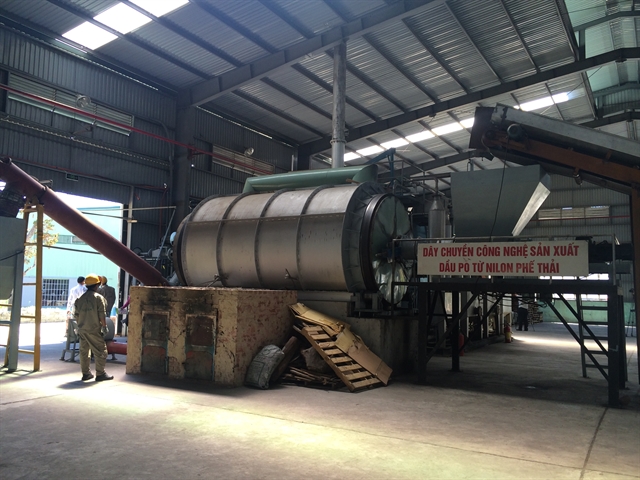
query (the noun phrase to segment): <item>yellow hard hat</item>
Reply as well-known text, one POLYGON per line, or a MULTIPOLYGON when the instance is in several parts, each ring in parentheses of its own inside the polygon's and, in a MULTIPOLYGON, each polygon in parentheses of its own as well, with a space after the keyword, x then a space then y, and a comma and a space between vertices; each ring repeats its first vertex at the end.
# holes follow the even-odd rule
POLYGON ((102 283, 101 282, 99 276, 95 274, 91 273, 92 274, 88 274, 85 278, 85 283, 86 287, 102 283))

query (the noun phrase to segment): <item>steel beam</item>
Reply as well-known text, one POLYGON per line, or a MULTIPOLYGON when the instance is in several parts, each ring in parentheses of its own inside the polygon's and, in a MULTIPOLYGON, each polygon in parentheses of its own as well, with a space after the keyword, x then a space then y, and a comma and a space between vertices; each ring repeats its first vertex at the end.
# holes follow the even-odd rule
MULTIPOLYGON (((640 335, 638 335, 638 328, 640 317, 640 185, 636 185, 632 187, 630 199, 632 238, 633 251, 634 259, 633 263, 634 269, 634 294, 633 296, 635 307, 637 352, 640 352, 640 335)), ((638 356, 639 378, 640 383, 640 356, 638 356)))
POLYGON ((201 105, 257 79, 298 62, 307 56, 329 49, 346 40, 358 38, 371 31, 385 27, 404 18, 421 13, 438 4, 446 3, 446 0, 401 0, 396 3, 379 9, 353 21, 297 43, 285 49, 272 54, 182 91, 179 96, 179 104, 201 105))
MULTIPOLYGON (((613 62, 622 62, 628 59, 640 59, 640 47, 635 48, 622 48, 538 73, 516 80, 507 82, 475 92, 414 110, 351 130, 349 136, 350 141, 366 137, 428 117, 434 117, 436 114, 471 104, 476 103, 517 90, 569 75, 575 74, 613 62)), ((309 155, 327 150, 330 146, 326 140, 317 140, 300 145, 301 151, 309 155)))
POLYGON ((314 32, 309 29, 285 9, 272 0, 258 0, 261 4, 299 33, 307 39, 309 39, 315 36, 314 32))
POLYGON ((334 47, 333 92, 332 134, 331 144, 332 146, 332 168, 344 168, 344 153, 346 141, 345 136, 346 75, 347 63, 346 57, 347 55, 346 42, 342 42, 334 47))
POLYGON ((303 122, 299 119, 292 116, 280 110, 275 107, 249 95, 239 90, 236 90, 232 93, 246 101, 255 105, 283 119, 308 131, 321 138, 328 138, 328 135, 303 122))
POLYGON ((583 31, 591 27, 599 25, 603 23, 607 23, 610 21, 621 18, 636 18, 640 17, 640 11, 636 10, 632 10, 628 11, 619 11, 612 14, 608 14, 605 16, 573 27, 573 32, 580 32, 581 36, 583 31))
MULTIPOLYGON (((299 64, 295 64, 291 67, 296 71, 327 91, 332 94, 333 92, 333 87, 322 79, 299 64)), ((360 105, 348 96, 346 96, 345 100, 347 104, 356 109, 374 121, 381 121, 381 118, 374 113, 360 105)))
POLYGON ((640 111, 633 111, 631 112, 626 112, 602 118, 596 118, 595 120, 583 123, 580 124, 580 125, 592 128, 598 128, 603 126, 610 125, 623 122, 627 122, 635 120, 640 120, 640 111))
MULTIPOLYGON (((399 100, 398 100, 389 93, 381 86, 377 84, 367 76, 359 69, 348 62, 346 62, 346 68, 348 72, 359 80, 377 94, 393 105, 399 110, 403 112, 407 112, 407 107, 401 104, 399 100)), ((326 51, 327 55, 333 58, 333 51, 326 51)))
POLYGON ((427 52, 429 53, 439 65, 459 86, 467 95, 470 91, 463 83, 457 74, 448 66, 446 61, 435 51, 412 25, 405 19, 403 22, 406 27, 427 52))
MULTIPOLYGON (((433 161, 429 161, 424 163, 418 164, 414 171, 407 174, 412 175, 420 173, 423 171, 430 171, 444 166, 448 166, 462 161, 469 160, 474 157, 482 156, 484 153, 474 150, 465 152, 445 157, 439 157, 433 161)), ((379 178, 383 179, 385 178, 382 174, 379 178)), ((413 167, 408 167, 409 169, 413 167)))
MULTIPOLYGON (((260 47, 261 48, 271 54, 275 53, 279 50, 251 30, 245 27, 234 19, 209 3, 202 0, 188 0, 193 4, 200 8, 208 14, 217 19, 236 32, 260 47)), ((241 64, 235 66, 237 67, 243 64, 237 62, 241 64)))
POLYGON ((506 4, 504 0, 499 0, 499 2, 517 36, 534 68, 535 68, 536 72, 540 72, 540 69, 534 59, 533 56, 524 39, 520 33, 514 20, 510 13, 506 4))
POLYGON ((502 83, 502 77, 497 73, 488 60, 481 51, 475 42, 471 37, 457 16, 448 3, 445 2, 444 4, 447 9, 464 34, 467 39, 476 51, 485 64, 497 79, 502 83))
POLYGON ((397 61, 393 58, 391 54, 385 46, 370 35, 365 35, 363 38, 368 42, 370 46, 398 71, 402 75, 424 94, 434 103, 438 100, 434 93, 425 87, 422 82, 418 79, 409 71, 397 61))

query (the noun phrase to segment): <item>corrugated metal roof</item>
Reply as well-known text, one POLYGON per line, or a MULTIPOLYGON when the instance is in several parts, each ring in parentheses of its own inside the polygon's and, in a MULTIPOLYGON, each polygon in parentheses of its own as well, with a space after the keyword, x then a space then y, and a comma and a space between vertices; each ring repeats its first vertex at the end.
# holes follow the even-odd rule
MULTIPOLYGON (((343 22, 325 3, 315 3, 307 1, 291 0, 273 0, 273 2, 296 18, 296 20, 312 33, 318 34, 326 31, 343 23, 343 22)), ((376 2, 365 1, 370 5, 376 2)))
POLYGON ((23 1, 2 2, 1 8, 6 11, 28 20, 36 24, 45 25, 54 32, 65 32, 79 25, 82 21, 75 16, 47 2, 41 2, 37 8, 34 8, 33 2, 23 1))
POLYGON ((404 23, 399 22, 372 33, 366 38, 371 38, 375 42, 384 46, 393 60, 401 65, 438 100, 445 100, 465 92, 462 87, 455 81, 414 36, 404 23))
MULTIPOLYGON (((223 13, 215 13, 190 2, 167 17, 212 47, 208 50, 154 22, 126 35, 144 41, 177 61, 165 60, 121 38, 101 47, 98 51, 158 81, 182 89, 200 83, 206 75, 215 76, 237 69, 239 76, 250 70, 256 77, 234 89, 273 109, 268 111, 227 91, 209 105, 255 126, 301 142, 317 138, 319 132, 330 132, 333 94, 325 88, 333 83, 333 60, 317 37, 318 50, 298 59, 295 48, 285 53, 320 80, 307 77, 294 68, 280 67, 270 72, 268 65, 277 65, 281 50, 367 14, 394 4, 388 0, 205 0, 207 4, 223 13), (179 66, 180 61, 203 73, 199 76, 179 66), (231 57, 227 62, 211 52, 218 49, 231 57), (258 76, 265 71, 272 88, 258 76), (260 65, 245 66, 264 58, 260 65), (231 19, 226 24, 217 17, 231 19), (246 38, 239 31, 250 31, 246 38), (309 101, 316 109, 304 105, 309 101)), ((574 56, 555 0, 451 0, 418 6, 419 10, 369 30, 365 36, 353 35, 347 42, 348 63, 346 120, 350 127, 359 127, 431 104, 430 95, 440 102, 507 81, 532 75, 536 70, 528 52, 541 71, 574 61, 574 56)), ((542 111, 551 116, 573 121, 589 120, 592 113, 580 74, 543 83, 480 101, 482 105, 491 106, 498 102, 513 105, 559 93, 570 93, 571 100, 542 111)), ((640 21, 622 17, 587 30, 587 55, 592 56, 616 48, 637 45, 640 21)), ((39 9, 27 8, 27 2, 4 2, 2 8, 59 34, 82 22, 79 18, 45 1, 39 9)), ((631 8, 632 1, 565 0, 573 25, 631 8)), ((587 73, 593 91, 638 80, 638 62, 630 60, 623 64, 602 66, 587 73)), ((437 155, 446 156, 468 148, 468 131, 458 131, 420 143, 437 155)), ((116 0, 60 0, 93 16, 116 4, 116 0)), ((424 119, 432 129, 454 122, 452 115, 442 114, 424 119)), ((475 104, 458 106, 452 113, 461 121, 474 115, 475 104)), ((409 135, 425 128, 415 122, 395 127, 400 134, 409 135)), ((403 149, 405 157, 428 159, 428 154, 410 145, 403 149)), ((397 138, 396 133, 385 131, 370 137, 375 142, 383 143, 397 138)), ((64 78, 67 63, 63 69, 46 73, 54 83, 64 78)), ((347 144, 358 149, 372 144, 365 139, 347 144)), ((19 59, 11 59, 12 65, 38 70, 19 59)), ((104 81, 103 88, 119 88, 104 81)), ((407 8, 417 6, 405 1, 407 8)))
POLYGON ((503 0, 511 13, 513 19, 519 27, 520 32, 541 70, 547 70, 573 61, 574 57, 567 40, 567 35, 555 3, 544 0, 528 0, 524 2, 516 0, 503 0))
MULTIPOLYGON (((233 68, 230 64, 190 41, 174 33, 171 30, 153 22, 129 35, 134 36, 163 51, 169 53, 173 56, 205 73, 209 73, 212 76, 223 72, 233 68)), ((121 41, 110 44, 111 51, 115 51, 118 46, 128 50, 130 43, 121 41)), ((123 52, 120 52, 115 55, 122 55, 123 52)))
POLYGON ((251 118, 254 125, 261 127, 268 131, 286 132, 290 138, 294 138, 302 142, 317 139, 316 135, 301 127, 297 124, 283 119, 277 116, 271 114, 267 111, 235 95, 226 95, 215 100, 217 105, 224 113, 243 118, 251 118))
POLYGON ((283 49, 304 39, 302 35, 290 26, 259 2, 256 0, 247 0, 231 2, 227 0, 219 0, 212 2, 217 8, 259 36, 278 49, 283 49))
POLYGON ((455 0, 449 2, 452 9, 479 49, 490 62, 492 66, 504 81, 510 80, 535 73, 536 69, 518 36, 518 32, 514 29, 505 9, 509 7, 499 1, 488 2, 484 0, 455 0), (491 27, 487 29, 487 19, 491 19, 491 27))
POLYGON ((476 48, 466 36, 460 25, 446 6, 440 6, 420 15, 408 18, 406 22, 416 31, 421 39, 425 43, 444 60, 459 79, 470 89, 479 89, 498 84, 499 80, 478 54, 476 48))
POLYGON ((102 53, 115 57, 122 57, 126 51, 126 59, 122 62, 133 68, 147 72, 155 78, 159 79, 164 82, 175 85, 188 85, 193 84, 202 80, 202 78, 179 67, 174 64, 155 55, 150 55, 149 52, 135 45, 120 39, 105 45, 100 49, 102 53))
POLYGON ((409 105, 417 107, 432 103, 427 95, 397 70, 363 38, 348 42, 347 49, 347 56, 349 63, 359 71, 373 83, 379 85, 381 90, 394 99, 405 109, 409 105))

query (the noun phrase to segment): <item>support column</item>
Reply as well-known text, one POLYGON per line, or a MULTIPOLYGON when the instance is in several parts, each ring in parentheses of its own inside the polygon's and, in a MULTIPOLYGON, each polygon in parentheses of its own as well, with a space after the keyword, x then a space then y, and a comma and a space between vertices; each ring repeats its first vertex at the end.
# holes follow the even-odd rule
POLYGON ((21 321, 22 293, 23 289, 24 255, 24 248, 15 257, 15 266, 13 290, 11 306, 10 326, 8 342, 7 359, 6 365, 8 372, 14 372, 17 368, 18 363, 19 337, 19 333, 21 321))
MULTIPOLYGON (((180 146, 176 146, 176 152, 172 167, 172 204, 176 206, 175 213, 172 224, 172 230, 176 230, 182 220, 190 213, 189 208, 190 181, 191 163, 191 155, 188 149, 180 146)), ((178 109, 177 116, 177 125, 176 140, 184 144, 193 145, 194 139, 196 109, 192 107, 178 109)))
MULTIPOLYGON (((635 307, 636 325, 636 331, 637 351, 640 352, 640 337, 638 334, 638 321, 640 318, 640 185, 632 185, 631 192, 631 199, 630 203, 632 235, 633 255, 633 262, 634 294, 633 298, 635 307)), ((637 355, 638 359, 639 375, 640 382, 640 355, 637 355)))
POLYGON ((333 94, 333 114, 332 123, 333 131, 331 143, 332 147, 332 168, 340 168, 344 167, 345 135, 346 73, 346 43, 342 42, 334 48, 333 94))
POLYGON ((460 348, 458 341, 460 332, 458 316, 460 312, 460 292, 454 291, 452 294, 452 321, 453 323, 450 336, 452 359, 452 371, 456 372, 460 372, 460 348))
POLYGON ((621 354, 622 346, 620 342, 620 332, 624 319, 619 317, 618 301, 619 295, 608 295, 607 310, 608 344, 607 348, 608 354, 608 405, 611 407, 617 407, 620 403, 619 395, 620 391, 620 383, 622 379, 620 373, 621 362, 626 360, 621 354))
POLYGON ((430 309, 427 305, 430 301, 430 295, 425 287, 419 286, 418 289, 418 332, 417 367, 418 383, 425 384, 427 375, 426 371, 427 359, 428 325, 428 320, 427 316, 431 314, 430 309))

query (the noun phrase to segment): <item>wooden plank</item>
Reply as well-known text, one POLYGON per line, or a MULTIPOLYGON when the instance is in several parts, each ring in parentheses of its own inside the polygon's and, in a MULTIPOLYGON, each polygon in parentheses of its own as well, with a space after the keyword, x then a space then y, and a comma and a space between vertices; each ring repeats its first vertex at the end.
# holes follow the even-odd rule
POLYGON ((301 332, 309 341, 314 348, 330 366, 338 376, 345 384, 350 391, 354 391, 356 389, 352 384, 344 375, 336 365, 335 361, 332 361, 322 348, 320 348, 315 340, 311 334, 304 327, 301 332))
POLYGON ((383 383, 350 357, 345 355, 340 350, 341 355, 337 357, 339 349, 328 349, 328 351, 319 346, 318 337, 326 337, 326 339, 336 341, 328 335, 322 335, 316 334, 307 327, 304 327, 300 332, 309 342, 347 387, 351 392, 376 385, 382 385, 383 383), (327 352, 336 351, 336 356, 332 356, 327 352))
POLYGON ((329 342, 319 342, 318 344, 321 348, 326 349, 335 347, 335 342, 331 341, 327 341, 329 342))
POLYGON ((322 333, 324 334, 307 334, 314 340, 331 340, 331 336, 330 338, 327 334, 322 333))
POLYGON ((353 387, 355 387, 355 389, 358 389, 377 384, 383 384, 380 380, 375 377, 371 378, 354 382, 352 382, 353 387))
POLYGON ((327 355, 344 355, 344 352, 341 350, 337 348, 327 349, 323 348, 323 349, 327 355))
POLYGON ((323 332, 324 334, 324 330, 321 328, 323 327, 312 325, 308 325, 304 327, 310 332, 323 332))
POLYGON ((355 363, 351 365, 342 365, 338 366, 338 370, 339 369, 343 372, 347 372, 351 371, 362 370, 367 371, 362 366, 356 363, 355 363))
POLYGON ((342 363, 353 362, 353 359, 349 358, 351 357, 344 356, 342 357, 327 357, 332 363, 337 364, 342 363))
POLYGON ((375 378, 371 373, 366 370, 363 371, 344 375, 351 381, 356 380, 363 378, 369 377, 373 377, 375 378))

